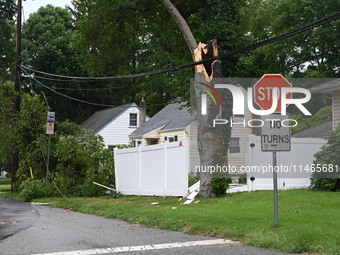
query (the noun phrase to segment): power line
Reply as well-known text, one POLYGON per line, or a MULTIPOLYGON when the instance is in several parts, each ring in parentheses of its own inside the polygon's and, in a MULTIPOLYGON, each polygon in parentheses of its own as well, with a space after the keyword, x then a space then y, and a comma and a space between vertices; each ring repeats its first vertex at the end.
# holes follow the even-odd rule
MULTIPOLYGON (((71 100, 86 104, 91 105, 104 107, 115 108, 123 108, 138 107, 136 106, 129 105, 127 106, 120 106, 104 104, 100 104, 92 102, 87 101, 69 96, 59 92, 45 85, 44 84, 33 77, 30 77, 34 80, 41 86, 60 96, 67 98, 71 100)), ((179 101, 174 101, 167 103, 163 103, 147 105, 148 107, 155 106, 166 105, 176 103, 183 103, 187 101, 185 100, 181 101, 181 100, 179 101)), ((23 73, 24 71, 27 75, 29 73, 23 69, 23 73)))
MULTIPOLYGON (((131 88, 139 85, 143 85, 138 83, 138 84, 129 85, 125 86, 121 86, 108 88, 99 87, 95 88, 81 88, 61 87, 57 87, 53 89, 57 90, 76 91, 94 91, 111 90, 127 88, 131 88)), ((308 61, 309 61, 313 60, 337 50, 340 48, 340 46, 329 49, 329 50, 326 51, 313 56, 312 57, 302 61, 296 62, 292 64, 283 70, 283 72, 291 69, 292 68, 302 64, 308 61)), ((77 82, 88 82, 86 81, 66 80, 62 80, 34 75, 35 78, 55 81, 70 82, 68 81, 77 82)), ((94 81, 88 81, 91 82, 96 82, 94 81)))
MULTIPOLYGON (((122 86, 107 88, 100 87, 94 88, 79 88, 61 87, 56 87, 55 90, 71 90, 78 91, 76 90, 83 91, 91 91, 106 90, 110 90, 127 88, 131 88, 140 85, 144 85, 140 83, 137 83, 137 84, 122 86)), ((97 81, 93 81, 79 80, 81 81, 75 80, 66 80, 53 78, 49 78, 40 76, 34 75, 34 78, 39 79, 51 81, 60 82, 73 82, 80 83, 99 82, 97 81)), ((104 81, 107 82, 109 81, 104 81)))
POLYGON ((328 24, 340 18, 340 11, 334 14, 321 19, 301 27, 280 35, 274 37, 251 45, 245 47, 237 50, 231 51, 227 53, 211 58, 200 61, 190 63, 182 65, 172 67, 160 70, 157 70, 146 72, 121 76, 105 77, 81 77, 61 75, 54 74, 33 69, 33 68, 22 66, 22 68, 35 72, 49 76, 63 78, 67 79, 90 80, 102 81, 105 80, 114 80, 129 79, 134 78, 143 77, 165 73, 172 72, 187 68, 221 59, 224 59, 231 56, 250 51, 263 46, 285 39, 323 25, 328 24))

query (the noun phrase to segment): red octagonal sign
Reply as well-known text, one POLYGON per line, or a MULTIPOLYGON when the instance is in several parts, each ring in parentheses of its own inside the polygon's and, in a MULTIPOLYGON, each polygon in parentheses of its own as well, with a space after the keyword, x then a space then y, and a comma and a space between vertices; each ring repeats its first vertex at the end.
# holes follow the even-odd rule
MULTIPOLYGON (((254 86, 254 100, 258 106, 260 106, 263 110, 267 110, 270 109, 273 103, 272 96, 272 91, 274 87, 279 88, 279 92, 277 106, 275 113, 280 113, 281 111, 281 88, 286 87, 287 87, 291 88, 292 86, 281 74, 265 74, 254 86)), ((291 99, 292 97, 292 93, 287 93, 286 97, 287 99, 291 99)))

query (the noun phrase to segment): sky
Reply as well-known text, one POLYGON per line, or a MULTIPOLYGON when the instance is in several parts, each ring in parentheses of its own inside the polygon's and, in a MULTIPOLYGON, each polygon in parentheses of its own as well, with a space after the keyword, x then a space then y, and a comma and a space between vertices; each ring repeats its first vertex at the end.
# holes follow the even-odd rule
POLYGON ((65 7, 65 5, 71 5, 71 0, 24 0, 22 1, 23 5, 23 10, 24 10, 23 14, 25 19, 23 20, 27 20, 29 18, 29 14, 30 14, 37 11, 40 7, 45 6, 48 4, 50 4, 54 6, 65 7))

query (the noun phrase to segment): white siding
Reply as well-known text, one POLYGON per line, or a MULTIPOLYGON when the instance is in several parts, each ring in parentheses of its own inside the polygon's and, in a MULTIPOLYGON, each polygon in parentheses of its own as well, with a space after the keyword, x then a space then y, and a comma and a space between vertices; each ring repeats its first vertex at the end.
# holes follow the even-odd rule
MULTIPOLYGON (((248 151, 248 137, 252 132, 252 128, 248 127, 247 128, 248 124, 247 125, 248 120, 253 119, 252 114, 249 110, 246 101, 247 103, 247 95, 245 92, 245 103, 244 101, 245 106, 245 116, 246 128, 241 125, 235 125, 232 129, 231 133, 231 137, 238 137, 240 138, 241 148, 241 152, 239 153, 234 153, 228 154, 228 162, 231 166, 235 166, 239 170, 242 165, 243 167, 246 163, 246 159, 248 151)), ((243 121, 242 120, 244 119, 240 119, 234 118, 234 121, 238 123, 243 121)))
POLYGON ((172 137, 176 136, 178 137, 178 141, 184 141, 184 129, 180 129, 182 130, 170 131, 164 131, 159 133, 159 142, 157 143, 164 143, 165 141, 165 137, 172 137))
MULTIPOLYGON (((97 134, 102 136, 104 138, 104 142, 106 146, 113 145, 125 145, 129 144, 129 137, 128 137, 133 131, 137 129, 137 127, 130 127, 129 125, 130 113, 136 113, 137 115, 137 122, 139 122, 139 109, 136 107, 129 107, 123 112, 99 131, 97 134)), ((139 123, 136 124, 139 125, 139 123)))
POLYGON ((335 91, 337 92, 333 92, 333 129, 335 129, 338 125, 339 127, 340 119, 340 91, 335 91))

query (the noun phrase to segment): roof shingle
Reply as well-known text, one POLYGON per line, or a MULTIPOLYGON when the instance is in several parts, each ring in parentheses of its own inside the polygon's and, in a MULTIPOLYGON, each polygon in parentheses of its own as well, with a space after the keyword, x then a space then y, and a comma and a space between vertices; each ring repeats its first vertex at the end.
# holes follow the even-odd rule
POLYGON ((196 120, 196 116, 195 116, 188 112, 189 109, 180 104, 173 103, 166 106, 149 120, 140 127, 130 134, 130 138, 139 138, 148 133, 154 130, 161 128, 160 131, 167 131, 183 129, 187 127, 190 123, 196 120))
POLYGON ((119 106, 114 108, 105 109, 105 110, 98 111, 93 114, 81 124, 82 127, 86 129, 92 130, 96 133, 98 132, 110 122, 117 117, 126 110, 131 107, 136 107, 138 106, 135 103, 129 104, 119 106))

